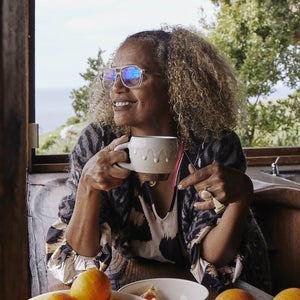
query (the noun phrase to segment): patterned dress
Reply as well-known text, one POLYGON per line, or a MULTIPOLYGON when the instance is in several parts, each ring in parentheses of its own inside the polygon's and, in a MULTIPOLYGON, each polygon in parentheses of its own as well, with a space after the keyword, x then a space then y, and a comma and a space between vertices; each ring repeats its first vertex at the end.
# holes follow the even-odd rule
MULTIPOLYGON (((58 221, 49 228, 47 239, 48 268, 54 276, 68 285, 83 271, 90 268, 97 268, 105 271, 111 280, 113 289, 117 289, 126 284, 133 281, 152 277, 171 277, 192 278, 218 292, 230 287, 238 277, 266 291, 270 290, 269 266, 265 241, 250 209, 247 219, 247 224, 241 246, 234 260, 229 264, 220 268, 216 267, 202 258, 199 244, 209 231, 218 224, 222 214, 217 215, 213 209, 207 210, 197 210, 193 204, 198 201, 202 201, 193 186, 181 191, 175 189, 170 210, 162 219, 157 213, 152 199, 148 181, 141 184, 136 173, 132 171, 128 178, 124 180, 120 187, 107 191, 101 191, 100 229, 101 233, 100 243, 101 251, 94 257, 85 257, 75 252, 65 239, 64 234, 73 212, 76 199, 76 192, 83 167, 91 157, 106 146, 116 137, 108 126, 102 128, 95 124, 90 124, 83 131, 71 154, 71 167, 68 183, 72 192, 63 198, 60 204, 58 221)), ((189 157, 198 168, 202 168, 214 162, 219 162, 227 166, 238 169, 244 172, 246 163, 239 139, 234 132, 225 132, 220 139, 214 139, 207 143, 196 141, 199 146, 195 153, 186 152, 189 157)), ((184 154, 180 162, 177 175, 177 183, 189 174, 188 168, 189 160, 184 154)))

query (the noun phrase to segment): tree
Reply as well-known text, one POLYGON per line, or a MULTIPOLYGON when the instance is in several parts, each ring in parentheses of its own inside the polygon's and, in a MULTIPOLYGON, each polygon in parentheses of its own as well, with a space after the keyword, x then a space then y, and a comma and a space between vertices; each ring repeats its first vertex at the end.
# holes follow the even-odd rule
POLYGON ((300 91, 295 91, 293 94, 284 99, 280 99, 272 102, 271 100, 258 102, 255 112, 257 127, 252 143, 252 146, 294 146, 300 144, 300 91))
POLYGON ((78 89, 73 89, 71 92, 70 98, 73 99, 72 104, 72 106, 77 117, 82 118, 80 119, 85 119, 88 109, 88 104, 89 90, 95 77, 97 76, 99 69, 104 67, 104 63, 102 57, 103 52, 100 48, 99 50, 96 58, 88 58, 88 67, 85 73, 80 73, 80 75, 86 82, 87 83, 78 89))
POLYGON ((239 1, 235 0, 211 0, 219 10, 216 16, 216 20, 209 25, 202 16, 200 23, 207 32, 207 36, 223 53, 227 54, 234 65, 244 86, 247 99, 247 108, 249 118, 243 122, 241 129, 241 138, 244 146, 251 146, 254 144, 255 132, 258 130, 259 122, 257 122, 257 111, 260 99, 274 92, 274 88, 277 83, 281 81, 285 85, 295 89, 300 88, 299 82, 300 76, 300 44, 299 39, 300 17, 300 3, 296 0, 243 0, 239 1))

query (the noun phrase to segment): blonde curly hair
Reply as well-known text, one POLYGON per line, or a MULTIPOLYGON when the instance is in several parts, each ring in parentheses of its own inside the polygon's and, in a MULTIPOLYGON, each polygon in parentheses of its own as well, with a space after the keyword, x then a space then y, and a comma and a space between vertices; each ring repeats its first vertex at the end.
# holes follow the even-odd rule
MULTIPOLYGON (((237 124, 242 101, 242 93, 234 71, 228 60, 224 57, 208 42, 201 36, 181 27, 168 27, 163 30, 144 31, 129 36, 120 46, 133 39, 152 43, 157 51, 154 55, 162 71, 162 78, 168 86, 170 108, 177 126, 178 137, 183 140, 185 148, 194 149, 198 138, 207 141, 211 138, 218 138, 224 130, 233 130, 237 124)), ((112 104, 108 94, 102 88, 100 76, 98 76, 91 90, 89 120, 102 125, 110 125, 118 136, 130 132, 129 128, 119 127, 114 124, 112 104)))

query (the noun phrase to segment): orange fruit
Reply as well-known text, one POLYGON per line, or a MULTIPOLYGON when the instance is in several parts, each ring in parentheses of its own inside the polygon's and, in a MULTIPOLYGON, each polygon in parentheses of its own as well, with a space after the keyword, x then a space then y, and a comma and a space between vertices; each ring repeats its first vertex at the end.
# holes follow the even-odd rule
POLYGON ((288 288, 279 292, 273 299, 274 300, 296 300, 300 299, 300 288, 288 288))
POLYGON ((252 295, 245 291, 241 289, 233 288, 235 289, 229 289, 224 291, 218 295, 215 299, 216 300, 256 300, 252 295))
POLYGON ((78 276, 74 281, 71 287, 71 296, 77 300, 109 300, 111 293, 111 284, 109 279, 105 273, 96 269, 90 269, 85 271, 78 276))
POLYGON ((42 299, 46 300, 76 300, 68 294, 61 292, 56 292, 58 293, 48 294, 50 295, 45 295, 45 298, 42 299))

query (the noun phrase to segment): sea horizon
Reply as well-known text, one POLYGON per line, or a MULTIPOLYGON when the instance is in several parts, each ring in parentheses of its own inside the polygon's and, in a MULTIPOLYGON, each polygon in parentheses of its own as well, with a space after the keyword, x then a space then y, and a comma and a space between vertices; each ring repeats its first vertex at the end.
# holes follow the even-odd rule
MULTIPOLYGON (((36 111, 36 121, 39 125, 39 133, 40 135, 56 129, 57 128, 65 124, 67 120, 71 117, 75 116, 74 110, 72 106, 72 100, 70 97, 72 89, 77 89, 78 87, 71 88, 69 87, 61 88, 37 88, 35 97, 36 99, 35 103, 36 111)), ((280 99, 286 97, 293 91, 283 86, 278 86, 275 93, 273 93, 269 96, 261 100, 266 100, 280 99)))
POLYGON ((40 135, 53 130, 65 124, 69 117, 75 116, 74 110, 72 106, 72 101, 73 101, 70 97, 72 88, 37 88, 35 96, 36 118, 35 122, 39 124, 39 133, 40 135))

